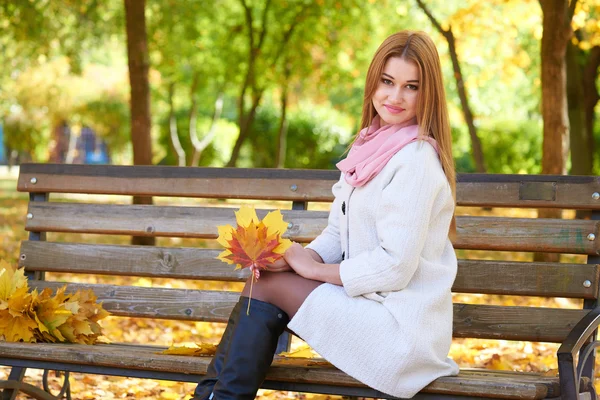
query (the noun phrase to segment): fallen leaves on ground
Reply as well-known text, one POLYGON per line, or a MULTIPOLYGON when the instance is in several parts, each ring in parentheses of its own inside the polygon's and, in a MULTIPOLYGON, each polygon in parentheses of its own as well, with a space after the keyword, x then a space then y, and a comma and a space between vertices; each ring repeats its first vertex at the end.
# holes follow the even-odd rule
POLYGON ((217 346, 212 344, 197 343, 196 347, 190 346, 178 346, 174 345, 163 351, 159 354, 177 355, 194 356, 213 356, 216 352, 217 346))

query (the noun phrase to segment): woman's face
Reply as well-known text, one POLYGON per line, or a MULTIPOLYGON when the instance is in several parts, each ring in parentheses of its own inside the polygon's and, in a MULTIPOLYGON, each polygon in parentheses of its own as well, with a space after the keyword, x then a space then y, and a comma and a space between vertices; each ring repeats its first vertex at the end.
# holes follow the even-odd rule
POLYGON ((400 124, 402 127, 417 124, 416 113, 417 99, 419 88, 419 72, 416 63, 396 57, 392 57, 387 60, 385 65, 376 90, 372 98, 372 102, 377 112, 381 119, 381 126, 392 124, 400 124))

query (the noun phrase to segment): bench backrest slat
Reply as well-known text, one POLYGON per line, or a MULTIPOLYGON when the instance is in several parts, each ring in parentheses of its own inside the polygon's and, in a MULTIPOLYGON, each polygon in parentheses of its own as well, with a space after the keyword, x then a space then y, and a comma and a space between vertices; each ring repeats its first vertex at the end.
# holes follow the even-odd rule
MULTIPOLYGON (((183 320, 225 322, 238 297, 238 293, 219 291, 203 291, 180 289, 171 289, 88 284, 69 284, 68 292, 80 289, 93 289, 106 310, 117 316, 138 317, 146 317, 183 320)), ((454 304, 454 337, 464 337, 559 342, 563 340, 579 319, 584 315, 586 311, 545 308, 492 306, 468 304, 454 304)), ((40 289, 48 287, 56 290, 62 283, 32 281, 30 286, 40 289)))
MULTIPOLYGON (((234 210, 225 208, 197 207, 115 205, 43 202, 30 204, 29 209, 32 218, 27 220, 26 227, 28 231, 70 232, 133 235, 186 237, 195 238, 216 238, 218 225, 235 224, 234 210)), ((565 220, 458 216, 457 221, 457 237, 453 245, 458 249, 481 249, 507 251, 537 251, 600 255, 600 240, 587 240, 589 234, 600 235, 600 221, 586 220, 565 220)), ((284 220, 292 224, 285 236, 300 242, 308 242, 315 238, 326 226, 328 213, 320 211, 283 210, 284 220)), ((267 210, 257 210, 258 218, 263 218, 267 210)))
MULTIPOLYGON (((24 241, 22 244, 19 265, 33 271, 68 272, 73 273, 130 276, 139 276, 159 278, 232 281, 243 282, 249 275, 247 270, 235 270, 233 265, 227 265, 214 258, 222 251, 217 249, 176 248, 140 246, 97 245, 24 241)), ((461 260, 459 262, 458 274, 453 287, 453 292, 466 293, 499 294, 566 297, 594 299, 598 291, 600 266, 596 265, 556 263, 531 263, 479 260, 461 260)))
MULTIPOLYGON (((151 195, 156 196, 306 201, 332 201, 331 185, 339 178, 339 172, 334 170, 283 170, 279 169, 191 168, 160 166, 101 166, 46 164, 22 164, 17 190, 27 192, 114 194, 127 195, 151 195)), ((593 193, 600 193, 600 177, 543 175, 533 176, 496 174, 459 174, 457 181, 457 204, 467 206, 497 207, 567 208, 600 210, 600 200, 593 199, 593 193)))

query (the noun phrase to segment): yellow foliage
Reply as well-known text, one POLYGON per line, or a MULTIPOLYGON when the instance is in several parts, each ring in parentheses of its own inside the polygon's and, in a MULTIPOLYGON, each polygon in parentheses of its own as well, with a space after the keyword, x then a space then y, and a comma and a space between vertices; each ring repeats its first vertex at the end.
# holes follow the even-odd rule
POLYGON ((27 342, 67 342, 87 344, 94 344, 103 333, 98 321, 110 314, 103 309, 101 304, 96 303, 97 298, 91 290, 85 291, 78 291, 73 294, 65 294, 66 286, 57 290, 53 297, 51 289, 47 288, 40 293, 36 290, 30 293, 23 269, 15 269, 4 260, 0 260, 0 327, 0 335, 4 340, 14 342, 22 341, 27 342))
POLYGON ((195 345, 198 347, 178 346, 174 346, 174 345, 163 351, 159 354, 177 355, 192 356, 213 356, 216 352, 216 346, 212 344, 198 343, 195 345))

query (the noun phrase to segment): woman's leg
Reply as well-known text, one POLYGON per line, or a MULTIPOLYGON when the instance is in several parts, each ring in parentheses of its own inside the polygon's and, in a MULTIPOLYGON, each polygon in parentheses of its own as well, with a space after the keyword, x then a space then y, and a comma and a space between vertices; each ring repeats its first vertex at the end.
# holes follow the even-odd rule
POLYGON ((274 305, 286 312, 291 320, 304 301, 308 296, 316 287, 320 286, 323 282, 307 279, 293 272, 276 272, 262 271, 259 279, 251 283, 249 278, 241 294, 242 296, 263 301, 274 305), (250 297, 251 285, 252 287, 252 293, 250 297))
POLYGON ((216 377, 207 377, 199 384, 194 398, 201 399, 227 400, 234 399, 253 399, 264 378, 273 358, 279 337, 308 295, 322 283, 306 279, 292 272, 263 272, 259 280, 254 282, 249 279, 234 310, 237 309, 235 321, 229 321, 226 333, 232 326, 230 337, 223 338, 215 357, 224 361, 216 377), (249 298, 252 285, 252 299, 249 298), (245 312, 249 309, 249 315, 245 312))

